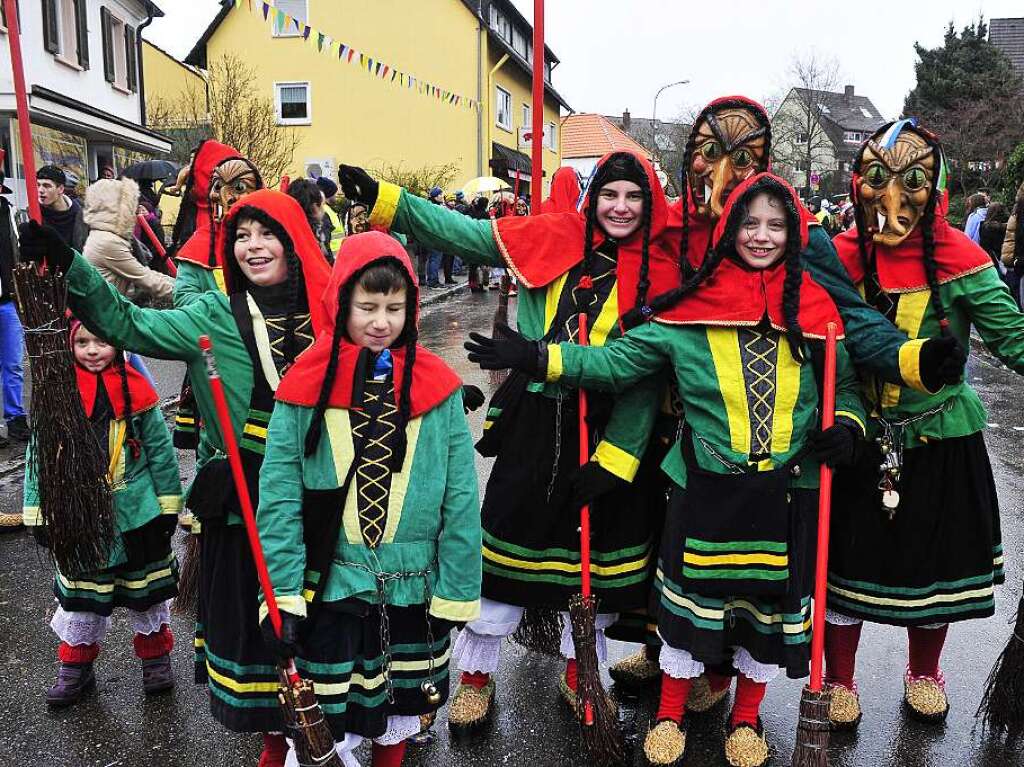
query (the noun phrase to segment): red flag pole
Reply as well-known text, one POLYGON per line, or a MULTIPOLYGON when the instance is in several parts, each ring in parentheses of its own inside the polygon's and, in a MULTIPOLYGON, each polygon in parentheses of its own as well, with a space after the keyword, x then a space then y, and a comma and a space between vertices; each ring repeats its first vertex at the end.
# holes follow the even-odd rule
POLYGON ((42 223, 42 216, 38 196, 35 164, 26 87, 20 40, 20 33, 16 0, 3 0, 8 28, 8 36, 18 118, 21 156, 24 172, 28 203, 29 214, 37 223, 42 223))
POLYGON ((533 57, 532 120, 531 153, 532 158, 531 173, 531 213, 539 216, 543 195, 542 179, 543 173, 543 135, 545 82, 544 78, 545 62, 544 21, 544 0, 534 0, 533 57))

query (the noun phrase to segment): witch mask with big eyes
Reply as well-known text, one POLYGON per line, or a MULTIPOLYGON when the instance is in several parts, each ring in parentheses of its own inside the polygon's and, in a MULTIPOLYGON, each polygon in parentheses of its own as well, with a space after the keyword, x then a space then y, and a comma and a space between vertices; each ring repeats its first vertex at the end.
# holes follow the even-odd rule
POLYGON ((693 157, 687 170, 689 183, 697 213, 713 219, 718 219, 732 190, 745 179, 767 168, 767 132, 753 110, 740 107, 727 107, 710 112, 697 126, 693 157))
POLYGON ((890 148, 883 147, 877 136, 868 141, 861 158, 857 191, 863 219, 875 243, 891 247, 901 244, 917 227, 935 187, 936 163, 933 147, 919 134, 911 129, 902 131, 890 148))
POLYGON ((215 168, 212 175, 209 198, 215 221, 220 222, 231 208, 242 196, 262 187, 259 175, 255 167, 247 159, 233 158, 224 161, 215 168))

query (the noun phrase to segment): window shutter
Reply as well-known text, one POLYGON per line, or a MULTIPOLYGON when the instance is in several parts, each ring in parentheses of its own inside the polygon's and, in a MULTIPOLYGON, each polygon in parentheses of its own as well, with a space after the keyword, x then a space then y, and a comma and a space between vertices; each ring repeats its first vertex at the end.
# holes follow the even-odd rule
POLYGON ((125 25, 126 73, 127 71, 127 83, 128 87, 131 92, 137 92, 137 71, 136 62, 137 58, 136 37, 136 32, 134 28, 125 25))
POLYGON ((60 50, 58 25, 59 21, 58 16, 58 11, 56 7, 56 0, 42 0, 43 31, 44 37, 44 46, 46 51, 53 54, 58 54, 60 50))
POLYGON ((87 15, 86 0, 74 0, 74 6, 78 54, 78 63, 84 69, 89 69, 88 27, 87 22, 87 15))
POLYGON ((115 78, 114 53, 112 35, 112 26, 109 12, 105 7, 101 7, 100 11, 101 19, 102 43, 103 53, 104 75, 106 82, 114 83, 115 78))

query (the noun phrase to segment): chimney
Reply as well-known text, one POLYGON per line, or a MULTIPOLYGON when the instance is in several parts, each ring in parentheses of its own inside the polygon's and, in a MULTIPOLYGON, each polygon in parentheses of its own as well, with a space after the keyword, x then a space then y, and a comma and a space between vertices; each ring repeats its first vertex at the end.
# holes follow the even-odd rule
POLYGON ((629 132, 631 127, 631 117, 630 113, 627 108, 623 113, 622 118, 622 127, 624 131, 629 132))
POLYGON ((854 85, 846 85, 844 89, 844 94, 846 103, 848 106, 852 104, 853 99, 855 90, 854 85))

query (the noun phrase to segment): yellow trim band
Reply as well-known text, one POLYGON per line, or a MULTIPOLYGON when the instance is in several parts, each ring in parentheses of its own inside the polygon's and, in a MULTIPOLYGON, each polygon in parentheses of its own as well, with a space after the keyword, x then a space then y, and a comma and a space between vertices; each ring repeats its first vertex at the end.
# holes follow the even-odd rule
POLYGON ((602 440, 598 445, 594 453, 592 460, 596 461, 603 468, 626 482, 632 482, 639 468, 640 460, 626 451, 609 442, 602 440))
MULTIPOLYGON (((307 615, 306 608, 306 601, 303 596, 298 595, 276 596, 278 608, 280 612, 286 612, 304 619, 307 615)), ((259 609, 259 621, 262 622, 267 616, 269 611, 264 600, 261 599, 259 609)))
POLYGON ((26 526, 39 526, 43 524, 43 521, 40 508, 39 506, 25 506, 22 512, 23 524, 26 526))
MULTIPOLYGON (((926 388, 921 379, 920 368, 920 354, 921 348, 927 339, 915 339, 904 343, 899 350, 899 364, 901 376, 907 386, 927 394, 935 394, 926 388)), ((883 398, 883 404, 888 404, 883 398)))
POLYGON ((780 455, 790 452, 793 430, 793 416, 798 400, 801 383, 801 366, 793 357, 789 344, 780 336, 777 345, 775 379, 776 388, 772 421, 771 449, 773 454, 780 455))
POLYGON ((370 226, 375 227, 390 229, 397 211, 403 191, 402 187, 383 181, 379 183, 377 199, 370 215, 370 226))
POLYGON ((568 276, 567 272, 548 285, 545 294, 545 315, 544 324, 545 332, 550 331, 552 325, 556 318, 557 313, 557 309, 561 294, 568 276))
POLYGON ((563 371, 562 351, 560 345, 555 344, 547 346, 548 356, 548 363, 546 373, 546 381, 550 383, 556 382, 561 378, 563 371))
POLYGON ((788 565, 788 556, 756 553, 746 554, 703 555, 685 552, 683 558, 683 562, 701 566, 756 564, 760 564, 784 567, 788 565))
POLYGON ((243 433, 252 435, 266 440, 269 431, 265 428, 257 426, 251 423, 246 423, 243 429, 243 433))
MULTIPOLYGON (((483 551, 483 558, 499 564, 521 569, 538 571, 547 570, 576 574, 581 573, 581 565, 555 561, 529 561, 517 559, 500 554, 484 546, 483 551)), ((592 574, 602 576, 611 576, 620 575, 645 569, 649 561, 649 556, 645 556, 641 559, 609 567, 591 564, 590 570, 592 574)))
POLYGON ((608 297, 602 306, 601 310, 590 331, 589 343, 593 346, 603 346, 619 318, 618 301, 618 283, 616 282, 612 287, 608 297))
POLYGON ((835 415, 837 418, 841 416, 855 422, 860 428, 862 436, 866 436, 866 425, 859 415, 850 411, 842 410, 836 410, 835 415))
POLYGON ((176 515, 181 512, 183 504, 183 497, 179 494, 174 495, 157 496, 158 503, 161 509, 161 514, 172 514, 176 515))
POLYGON ((708 327, 706 333, 713 360, 716 375, 726 411, 730 434, 730 446, 734 452, 745 455, 750 453, 751 439, 751 428, 747 403, 747 393, 739 345, 738 333, 735 327, 708 327))
POLYGON ((445 599, 437 595, 432 595, 429 613, 438 618, 455 622, 468 622, 479 618, 480 612, 480 601, 458 601, 445 599))

